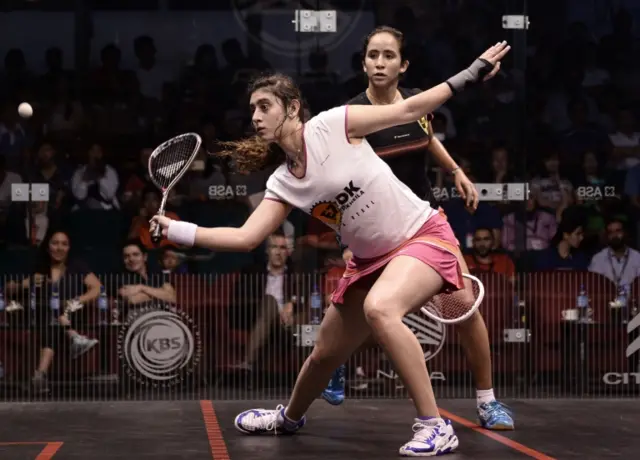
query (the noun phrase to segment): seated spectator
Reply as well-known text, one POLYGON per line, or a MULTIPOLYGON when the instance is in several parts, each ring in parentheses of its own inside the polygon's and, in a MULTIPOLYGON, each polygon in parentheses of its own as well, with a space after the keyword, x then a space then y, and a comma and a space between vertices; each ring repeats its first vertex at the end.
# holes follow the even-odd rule
MULTIPOLYGON (((9 282, 6 286, 7 294, 19 292, 29 292, 22 298, 35 298, 27 312, 27 316, 35 309, 35 322, 40 334, 41 344, 40 361, 31 382, 37 392, 48 392, 47 375, 57 348, 61 343, 65 334, 71 341, 71 355, 74 359, 87 352, 99 342, 94 339, 90 339, 71 328, 70 314, 78 311, 85 305, 97 299, 100 293, 101 284, 95 274, 80 259, 69 259, 70 241, 68 234, 60 230, 53 230, 45 238, 34 274, 24 279, 21 283, 9 282), (60 305, 67 304, 64 310, 60 315, 60 305), (44 305, 45 299, 49 301, 49 305, 44 305)), ((6 310, 23 310, 24 306, 13 303, 14 307, 6 310)))
POLYGON ((583 223, 583 219, 578 216, 565 214, 551 242, 550 247, 538 253, 535 263, 536 269, 540 271, 557 270, 587 270, 589 261, 584 252, 579 249, 584 237, 583 223))
POLYGON ((50 103, 48 117, 45 122, 44 130, 48 135, 57 139, 72 139, 77 136, 80 130, 85 124, 85 116, 84 109, 81 102, 72 93, 70 81, 67 76, 61 74, 55 79, 54 86, 54 91, 50 103))
POLYGON ((49 206, 48 206, 49 218, 54 213, 62 213, 68 210, 69 201, 69 188, 70 172, 66 163, 57 150, 50 143, 44 142, 40 146, 36 154, 36 169, 35 174, 31 176, 30 180, 36 183, 45 183, 49 185, 49 206))
POLYGON ((103 148, 99 144, 95 144, 90 147, 87 156, 87 163, 77 168, 71 180, 71 189, 76 202, 75 209, 100 209, 104 210, 119 209, 119 203, 116 195, 119 185, 119 180, 118 175, 114 168, 106 164, 103 148))
MULTIPOLYGON (((299 313, 295 306, 303 304, 303 300, 299 298, 296 288, 296 277, 288 270, 289 254, 288 243, 283 231, 279 229, 268 238, 266 267, 262 266, 255 266, 245 270, 238 286, 240 290, 236 298, 242 301, 244 305, 235 307, 236 313, 243 314, 244 318, 257 317, 246 346, 243 361, 232 367, 251 371, 260 350, 268 339, 270 334, 275 326, 291 327, 295 322, 299 313), (246 311, 247 307, 255 311, 246 311)), ((309 283, 298 283, 303 287, 309 283)))
POLYGON ((23 163, 22 152, 31 145, 31 141, 27 133, 25 121, 19 118, 17 110, 16 104, 11 102, 7 102, 0 106, 0 156, 6 157, 6 162, 8 169, 16 170, 20 170, 23 163))
POLYGON ((124 178, 123 183, 121 198, 124 208, 128 209, 132 207, 138 210, 142 201, 144 191, 153 185, 149 177, 148 164, 153 148, 143 148, 139 153, 138 162, 132 164, 128 175, 124 178))
POLYGON ((479 272, 498 273, 505 276, 510 279, 513 279, 515 275, 515 267, 513 262, 507 254, 497 252, 493 249, 495 246, 494 237, 491 229, 485 228, 477 228, 474 233, 472 243, 472 253, 464 255, 465 260, 471 272, 479 272))
POLYGON ((558 221, 563 211, 573 203, 573 195, 574 191, 573 186, 569 180, 560 174, 560 164, 558 154, 552 151, 546 151, 544 154, 544 162, 545 172, 532 180, 531 185, 531 193, 536 197, 539 207, 556 215, 558 221))
POLYGON ((596 123, 594 119, 589 120, 589 106, 587 101, 582 97, 575 97, 568 102, 567 111, 571 125, 559 135, 559 143, 564 154, 562 159, 565 166, 571 168, 578 166, 579 156, 580 152, 587 150, 593 150, 597 152, 607 153, 611 148, 610 140, 605 130, 596 123))
POLYGON ((632 167, 640 163, 640 131, 633 110, 628 107, 622 107, 618 112, 616 122, 616 132, 609 136, 611 142, 614 148, 614 155, 624 169, 632 167))
POLYGON ((161 266, 162 270, 170 273, 181 274, 187 273, 187 268, 184 262, 185 258, 184 254, 180 253, 173 248, 174 247, 166 246, 161 249, 159 261, 161 266))
POLYGON ((547 248, 556 232, 557 224, 555 216, 549 212, 539 209, 535 198, 532 194, 527 201, 527 208, 524 216, 518 211, 506 215, 503 219, 502 242, 502 247, 508 251, 515 251, 517 235, 526 225, 526 246, 527 250, 542 250, 547 248))
MULTIPOLYGON (((159 208, 161 199, 161 194, 155 187, 148 187, 143 196, 142 205, 137 216, 133 218, 129 233, 129 239, 138 239, 145 248, 153 250, 155 246, 151 238, 150 230, 150 224, 149 219, 155 215, 159 208)), ((159 243, 159 247, 172 246, 176 245, 167 239, 163 238, 159 243)), ((180 220, 179 216, 175 213, 170 211, 166 211, 165 215, 170 218, 176 220, 180 220)))
POLYGON ((590 272, 598 273, 610 279, 617 287, 626 286, 630 286, 633 282, 640 274, 640 252, 629 247, 627 243, 627 235, 624 223, 618 219, 611 219, 607 222, 606 229, 606 234, 607 246, 593 256, 588 268, 590 272))
POLYGON ((137 306, 151 302, 155 300, 172 304, 176 304, 176 293, 165 273, 159 276, 150 274, 147 266, 148 254, 146 248, 139 240, 129 240, 124 244, 122 252, 125 271, 119 275, 117 281, 111 290, 111 296, 119 298, 125 302, 125 306, 137 306))

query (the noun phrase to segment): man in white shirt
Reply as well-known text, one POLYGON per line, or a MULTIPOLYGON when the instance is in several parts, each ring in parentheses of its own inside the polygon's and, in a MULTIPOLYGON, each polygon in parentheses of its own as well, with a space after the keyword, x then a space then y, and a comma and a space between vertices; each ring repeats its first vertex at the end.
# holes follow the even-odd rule
POLYGON ((593 256, 589 266, 589 271, 603 275, 612 281, 618 287, 631 285, 636 277, 640 274, 640 252, 629 247, 626 242, 626 234, 624 223, 618 219, 614 218, 607 223, 606 232, 608 246, 593 256))

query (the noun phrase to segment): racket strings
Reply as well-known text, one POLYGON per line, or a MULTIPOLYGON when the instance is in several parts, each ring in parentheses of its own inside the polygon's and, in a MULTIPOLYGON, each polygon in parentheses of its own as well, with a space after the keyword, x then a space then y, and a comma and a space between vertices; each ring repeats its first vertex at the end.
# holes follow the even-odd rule
POLYGON ((448 320, 452 321, 463 317, 468 313, 475 308, 480 296, 480 285, 475 281, 464 278, 464 289, 448 293, 442 293, 437 295, 425 306, 431 313, 444 320, 448 320))
POLYGON ((172 184, 181 174, 184 168, 190 161, 194 153, 199 147, 200 143, 198 137, 191 135, 183 135, 169 141, 158 148, 150 160, 149 167, 150 174, 157 186, 164 190, 168 189, 172 184))

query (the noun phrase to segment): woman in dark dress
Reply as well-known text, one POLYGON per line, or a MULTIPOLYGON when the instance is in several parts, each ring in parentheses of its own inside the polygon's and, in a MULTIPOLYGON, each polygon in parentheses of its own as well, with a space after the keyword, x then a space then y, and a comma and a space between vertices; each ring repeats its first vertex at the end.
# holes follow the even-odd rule
POLYGON ((71 355, 74 359, 87 352, 99 342, 82 335, 72 328, 69 314, 78 311, 85 305, 97 299, 100 294, 101 285, 99 280, 80 259, 69 259, 70 241, 67 232, 59 230, 51 230, 43 241, 34 272, 19 282, 11 282, 7 284, 7 293, 19 291, 29 292, 24 298, 29 298, 31 303, 27 311, 27 318, 32 317, 39 334, 41 350, 39 363, 32 379, 32 384, 37 391, 48 392, 47 373, 50 367, 56 350, 67 337, 71 343, 71 355))

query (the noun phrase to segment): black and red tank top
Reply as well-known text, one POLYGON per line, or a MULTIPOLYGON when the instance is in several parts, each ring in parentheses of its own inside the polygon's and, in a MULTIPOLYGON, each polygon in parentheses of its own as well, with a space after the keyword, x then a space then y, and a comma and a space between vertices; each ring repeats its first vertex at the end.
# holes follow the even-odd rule
MULTIPOLYGON (((430 202, 432 207, 437 208, 438 204, 433 192, 427 173, 429 152, 427 148, 431 140, 428 130, 428 124, 434 116, 430 114, 416 122, 395 126, 367 135, 366 139, 373 149, 390 167, 395 175, 419 197, 430 202)), ((371 101, 367 98, 366 92, 362 92, 347 103, 353 105, 372 105, 371 101)), ((404 99, 421 92, 420 89, 397 88, 404 99)))

